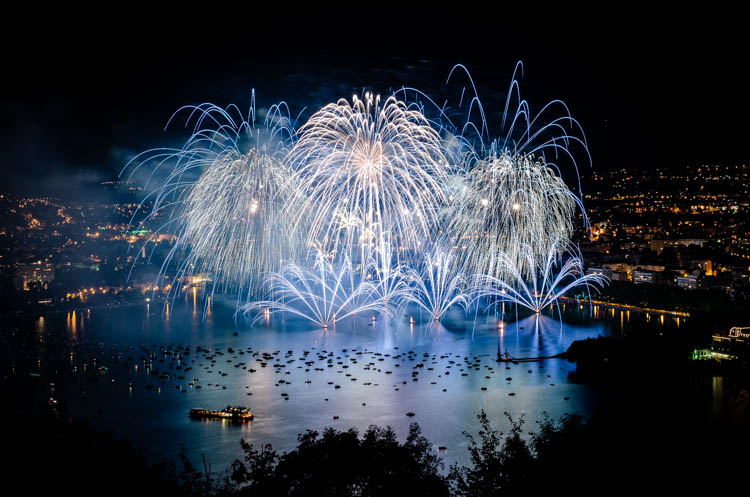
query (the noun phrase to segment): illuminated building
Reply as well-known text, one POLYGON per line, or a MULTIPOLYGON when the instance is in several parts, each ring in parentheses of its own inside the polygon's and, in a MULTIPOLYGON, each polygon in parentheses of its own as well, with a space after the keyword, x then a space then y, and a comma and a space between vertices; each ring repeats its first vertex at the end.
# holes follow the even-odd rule
POLYGON ((54 265, 49 263, 39 261, 29 264, 20 264, 15 267, 14 287, 18 290, 28 291, 35 284, 44 287, 49 283, 53 281, 55 276, 54 265))

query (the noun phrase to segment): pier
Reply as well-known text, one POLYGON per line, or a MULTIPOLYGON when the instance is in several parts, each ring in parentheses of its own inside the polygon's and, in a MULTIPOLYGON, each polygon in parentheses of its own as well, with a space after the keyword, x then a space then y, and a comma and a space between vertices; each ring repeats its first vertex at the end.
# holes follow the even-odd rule
POLYGON ((558 299, 562 302, 583 305, 593 305, 625 310, 630 310, 638 312, 652 313, 656 314, 669 315, 677 317, 690 317, 690 313, 670 310, 649 308, 617 303, 595 300, 576 299, 569 297, 561 297, 558 299))

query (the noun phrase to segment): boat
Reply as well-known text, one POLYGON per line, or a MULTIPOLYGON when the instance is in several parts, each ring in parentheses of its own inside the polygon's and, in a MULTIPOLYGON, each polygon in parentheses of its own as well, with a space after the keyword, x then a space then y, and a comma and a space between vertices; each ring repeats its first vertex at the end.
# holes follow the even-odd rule
POLYGON ((194 408, 190 410, 189 417, 196 419, 214 418, 241 421, 252 420, 254 416, 247 408, 236 406, 227 406, 227 407, 219 411, 200 408, 194 408))

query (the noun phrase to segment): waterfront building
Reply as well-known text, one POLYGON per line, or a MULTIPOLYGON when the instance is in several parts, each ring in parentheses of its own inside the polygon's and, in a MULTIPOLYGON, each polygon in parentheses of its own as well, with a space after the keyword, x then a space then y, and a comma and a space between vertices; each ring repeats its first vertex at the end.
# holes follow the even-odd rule
POLYGON ((677 278, 677 286, 681 288, 692 290, 697 289, 698 285, 696 276, 684 276, 677 278))
POLYGON ((750 356, 750 328, 732 327, 727 334, 718 333, 713 335, 711 347, 712 352, 716 358, 733 358, 746 357, 750 356))
POLYGON ((49 283, 53 281, 55 277, 54 264, 38 261, 30 264, 18 264, 15 268, 14 287, 18 290, 28 291, 34 285, 45 287, 49 283))
POLYGON ((627 272, 621 271, 613 271, 612 274, 612 280, 615 281, 629 281, 629 277, 627 272))

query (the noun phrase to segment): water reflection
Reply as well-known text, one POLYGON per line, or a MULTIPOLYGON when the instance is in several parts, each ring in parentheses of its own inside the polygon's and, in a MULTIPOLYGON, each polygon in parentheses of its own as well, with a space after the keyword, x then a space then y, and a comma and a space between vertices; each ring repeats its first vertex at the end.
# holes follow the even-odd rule
POLYGON ((45 320, 44 316, 40 316, 36 322, 35 324, 35 328, 37 333, 42 334, 45 332, 45 320))
POLYGON ((724 410, 724 378, 720 376, 714 376, 712 379, 712 406, 713 414, 717 415, 721 414, 724 410))
POLYGON ((72 311, 67 313, 66 324, 66 329, 69 335, 72 335, 72 338, 75 339, 77 334, 78 329, 77 324, 76 311, 72 311))

